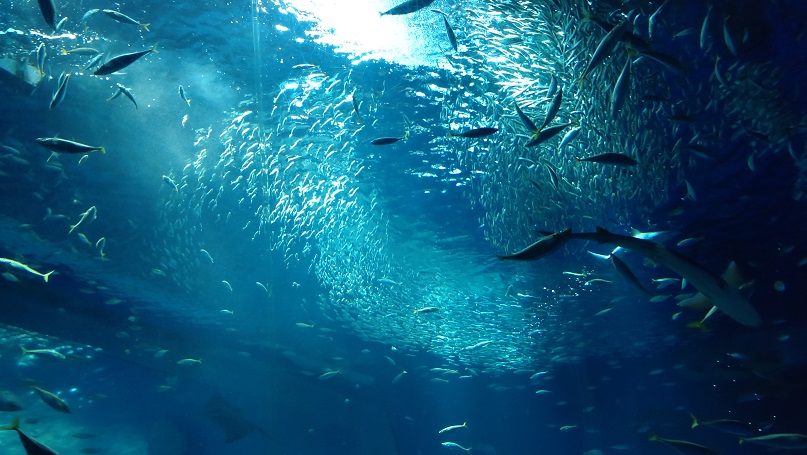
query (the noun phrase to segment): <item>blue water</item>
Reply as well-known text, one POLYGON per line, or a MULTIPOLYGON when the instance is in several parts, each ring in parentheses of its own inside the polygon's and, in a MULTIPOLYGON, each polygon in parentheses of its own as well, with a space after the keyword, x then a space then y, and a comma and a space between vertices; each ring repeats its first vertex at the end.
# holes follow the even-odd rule
MULTIPOLYGON (((612 25, 633 10, 635 33, 682 67, 678 71, 634 54, 629 95, 615 119, 610 114, 610 94, 629 53, 622 43, 584 82, 577 79, 605 34, 574 2, 438 1, 412 15, 376 17, 396 2, 362 3, 341 16, 317 2, 168 3, 67 1, 57 3, 57 19, 69 17, 58 34, 46 24, 36 2, 3 0, 0 10, 0 111, 0 256, 52 274, 48 281, 19 268, 3 265, 0 290, 0 391, 11 392, 23 409, 0 411, 0 426, 19 418, 21 431, 60 453, 179 454, 422 454, 463 453, 441 443, 454 442, 476 454, 664 454, 677 450, 650 436, 698 443, 720 453, 767 453, 771 450, 705 424, 691 429, 692 418, 749 421, 753 436, 806 432, 804 410, 807 243, 804 62, 807 10, 799 1, 701 3, 669 0, 661 9, 651 41, 647 24, 660 2, 593 2, 587 8, 612 25), (718 311, 695 328, 707 310, 683 310, 674 303, 698 292, 674 273, 632 252, 616 253, 657 299, 642 293, 603 259, 613 248, 575 239, 537 262, 500 261, 497 256, 519 251, 549 231, 592 232, 596 225, 628 236, 632 229, 664 232, 653 239, 718 275, 734 260, 742 274, 740 290, 763 319, 760 327, 745 327, 718 311), (568 122, 581 133, 562 150, 561 135, 533 149, 513 103, 539 124, 547 108, 552 77, 565 94, 553 125, 568 122), (111 56, 149 49, 157 49, 112 76, 92 76, 87 55, 61 55, 61 50, 91 46, 111 56), (34 140, 54 136, 104 148, 106 153, 53 154, 34 140), (574 159, 608 152, 629 154, 639 165, 625 168, 574 159), (79 20, 90 8, 114 8, 148 25, 149 30, 96 13, 84 27, 79 20), (31 385, 59 395, 72 411, 60 414, 41 400, 31 385), (49 105, 61 73, 71 74, 64 100, 52 110, 49 105), (500 130, 487 138, 460 138, 447 135, 485 126, 500 130), (451 50, 442 16, 441 10, 458 35, 458 51, 451 50), (12 63, 43 80, 27 82, 6 69, 12 63), (110 100, 120 84, 130 89, 138 107, 123 95, 110 100), (40 74, 35 51, 43 42, 48 54, 40 74), (402 138, 392 145, 371 145, 379 137, 402 138), (22 354, 19 346, 58 353, 22 354), (92 206, 95 214, 68 232, 92 206), (464 423, 467 427, 440 434, 439 429, 464 423), (708 13, 704 47, 699 36, 708 13)), ((1 431, 0 454, 26 453, 14 431, 1 431)))

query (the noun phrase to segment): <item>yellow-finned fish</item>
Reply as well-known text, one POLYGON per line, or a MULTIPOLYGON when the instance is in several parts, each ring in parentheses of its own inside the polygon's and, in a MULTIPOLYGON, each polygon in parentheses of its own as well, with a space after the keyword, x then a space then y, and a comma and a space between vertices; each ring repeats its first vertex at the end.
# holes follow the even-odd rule
POLYGON ((41 273, 35 270, 27 265, 11 259, 5 258, 0 258, 0 262, 8 265, 12 267, 20 269, 32 274, 42 277, 46 283, 48 282, 50 275, 56 271, 51 271, 47 273, 41 273))

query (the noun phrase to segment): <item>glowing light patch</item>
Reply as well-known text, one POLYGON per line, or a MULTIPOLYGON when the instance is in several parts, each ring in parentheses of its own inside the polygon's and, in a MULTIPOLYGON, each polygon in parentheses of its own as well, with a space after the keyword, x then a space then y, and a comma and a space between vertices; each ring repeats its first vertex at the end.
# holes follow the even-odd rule
POLYGON ((443 31, 441 18, 427 9, 413 14, 402 16, 383 16, 379 14, 401 2, 397 0, 351 0, 348 8, 344 3, 331 0, 288 0, 283 6, 286 11, 296 16, 301 23, 309 22, 314 24, 306 34, 317 43, 334 47, 337 51, 346 53, 357 62, 376 59, 389 61, 409 66, 436 66, 445 55, 437 43, 435 33, 443 31))

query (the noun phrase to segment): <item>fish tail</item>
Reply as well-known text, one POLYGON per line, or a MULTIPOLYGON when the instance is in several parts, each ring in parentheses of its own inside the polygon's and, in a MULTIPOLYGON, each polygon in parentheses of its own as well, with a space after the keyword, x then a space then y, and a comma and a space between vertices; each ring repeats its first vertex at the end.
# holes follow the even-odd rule
POLYGON ((23 356, 28 355, 29 350, 28 350, 21 345, 19 347, 21 348, 22 354, 23 356))
POLYGON ((582 8, 582 12, 583 16, 581 20, 583 23, 590 22, 593 18, 594 17, 592 12, 585 8, 582 8))
MULTIPOLYGON (((157 44, 155 43, 150 50, 150 52, 159 53, 157 50, 157 44)), ((147 23, 146 25, 148 25, 147 23)))
POLYGON ((43 278, 46 283, 48 282, 50 275, 54 273, 56 271, 54 270, 51 271, 43 275, 43 278))
POLYGON ((690 413, 692 420, 691 428, 694 428, 698 426, 699 424, 699 422, 697 418, 694 414, 690 413))
POLYGON ((99 146, 99 151, 103 154, 107 153, 106 152, 105 147, 101 146, 100 148, 99 146))
POLYGON ((17 416, 10 425, 8 425, 0 427, 0 430, 18 430, 19 428, 19 419, 17 416))
POLYGON ((67 55, 69 53, 66 48, 62 48, 60 52, 61 55, 67 55))
POLYGON ((739 440, 739 444, 743 444, 744 440, 745 442, 744 438, 740 437, 739 440))
POLYGON ((186 99, 187 105, 189 106, 191 105, 191 101, 190 99, 186 99))
POLYGON ((150 31, 148 27, 150 24, 151 23, 141 24, 143 23, 139 24, 145 31, 150 31))

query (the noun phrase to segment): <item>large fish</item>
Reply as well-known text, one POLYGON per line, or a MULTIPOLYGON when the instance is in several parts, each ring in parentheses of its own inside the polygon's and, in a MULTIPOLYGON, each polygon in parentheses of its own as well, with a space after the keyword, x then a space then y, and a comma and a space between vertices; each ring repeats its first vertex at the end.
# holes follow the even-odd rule
POLYGON ((711 301, 711 303, 728 316, 741 324, 752 327, 761 325, 761 317, 746 298, 741 295, 739 291, 714 274, 707 270, 690 258, 656 243, 633 237, 615 234, 597 226, 596 233, 566 233, 567 239, 580 239, 612 244, 638 253, 657 263, 670 269, 684 278, 711 301))
POLYGON ((570 228, 559 232, 545 236, 526 248, 516 253, 509 255, 499 256, 499 260, 533 260, 541 258, 553 252, 565 244, 568 240, 572 238, 572 231, 570 228))
POLYGON ((124 54, 114 57, 110 60, 99 67, 92 75, 106 75, 114 73, 127 67, 135 62, 135 61, 149 53, 156 52, 156 44, 153 47, 147 50, 131 53, 124 54))
POLYGON ((19 429, 19 420, 18 418, 13 421, 11 425, 0 427, 0 430, 12 430, 17 432, 27 455, 58 455, 57 452, 43 444, 28 436, 19 429))
POLYGON ((55 23, 56 9, 55 4, 53 0, 38 0, 39 7, 46 22, 52 29, 56 30, 56 21, 55 23))
POLYGON ((402 15, 412 13, 424 8, 428 6, 434 2, 434 0, 409 0, 392 8, 384 12, 379 13, 382 15, 402 15))

